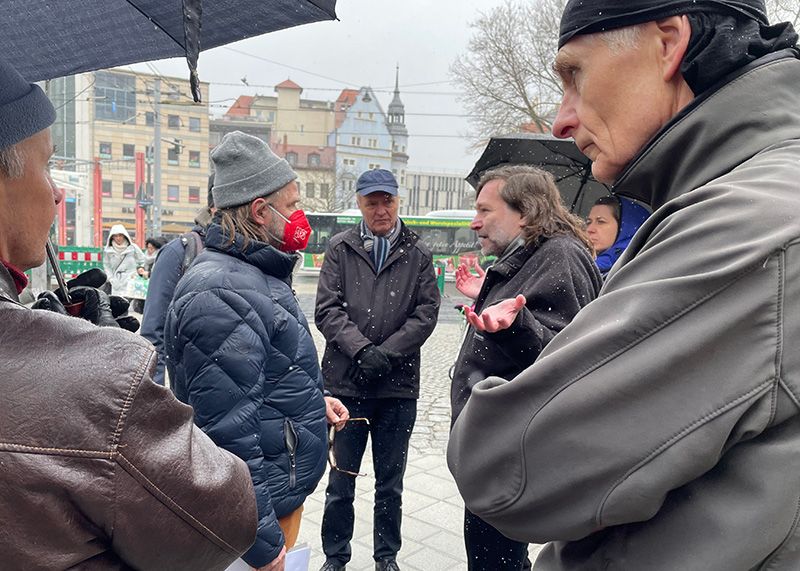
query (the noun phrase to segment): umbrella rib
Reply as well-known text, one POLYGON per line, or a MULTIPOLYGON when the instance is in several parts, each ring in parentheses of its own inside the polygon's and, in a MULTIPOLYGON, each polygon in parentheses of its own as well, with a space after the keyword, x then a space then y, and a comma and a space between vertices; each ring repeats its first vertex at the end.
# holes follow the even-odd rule
POLYGON ((146 13, 138 6, 131 0, 126 0, 127 3, 137 10, 140 14, 146 18, 151 22, 185 51, 186 47, 158 22, 146 13))
POLYGON ((315 0, 305 0, 309 3, 313 5, 319 9, 320 10, 327 14, 333 19, 339 20, 338 19, 335 13, 328 10, 319 5, 315 0))

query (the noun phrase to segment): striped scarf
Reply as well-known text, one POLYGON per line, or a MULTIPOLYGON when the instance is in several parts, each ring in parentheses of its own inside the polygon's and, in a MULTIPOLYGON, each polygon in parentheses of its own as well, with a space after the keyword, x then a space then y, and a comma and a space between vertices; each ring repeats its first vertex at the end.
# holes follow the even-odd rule
POLYGON ((400 234, 401 223, 398 217, 395 227, 385 236, 378 236, 374 235, 362 219, 360 226, 360 234, 366 251, 369 252, 375 268, 376 274, 380 272, 392 248, 400 234))

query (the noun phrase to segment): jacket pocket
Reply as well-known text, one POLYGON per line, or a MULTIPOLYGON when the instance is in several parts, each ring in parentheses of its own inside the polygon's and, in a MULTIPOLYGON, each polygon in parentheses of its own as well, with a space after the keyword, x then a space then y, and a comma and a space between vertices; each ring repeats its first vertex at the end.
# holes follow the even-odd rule
POLYGON ((286 448, 288 453, 289 463, 289 489, 296 487, 296 480, 297 476, 296 471, 297 464, 296 459, 298 436, 292 421, 287 417, 284 421, 284 435, 286 448))

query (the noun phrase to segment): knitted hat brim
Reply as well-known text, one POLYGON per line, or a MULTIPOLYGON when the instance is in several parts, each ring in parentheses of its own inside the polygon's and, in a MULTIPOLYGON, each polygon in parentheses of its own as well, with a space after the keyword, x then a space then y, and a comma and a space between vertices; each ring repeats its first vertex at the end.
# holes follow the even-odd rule
POLYGON ((0 148, 6 148, 16 144, 40 132, 52 125, 56 119, 56 112, 51 102, 40 87, 32 84, 30 90, 20 98, 0 105, 0 148))

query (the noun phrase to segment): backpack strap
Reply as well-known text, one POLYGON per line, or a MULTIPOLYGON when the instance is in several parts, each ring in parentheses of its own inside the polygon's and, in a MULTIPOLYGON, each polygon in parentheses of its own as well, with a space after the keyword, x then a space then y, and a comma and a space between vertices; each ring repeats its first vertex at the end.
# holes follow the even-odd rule
POLYGON ((180 237, 181 242, 184 248, 184 254, 180 271, 180 275, 182 276, 191 264, 195 258, 204 248, 204 244, 199 234, 194 231, 183 233, 180 237))

